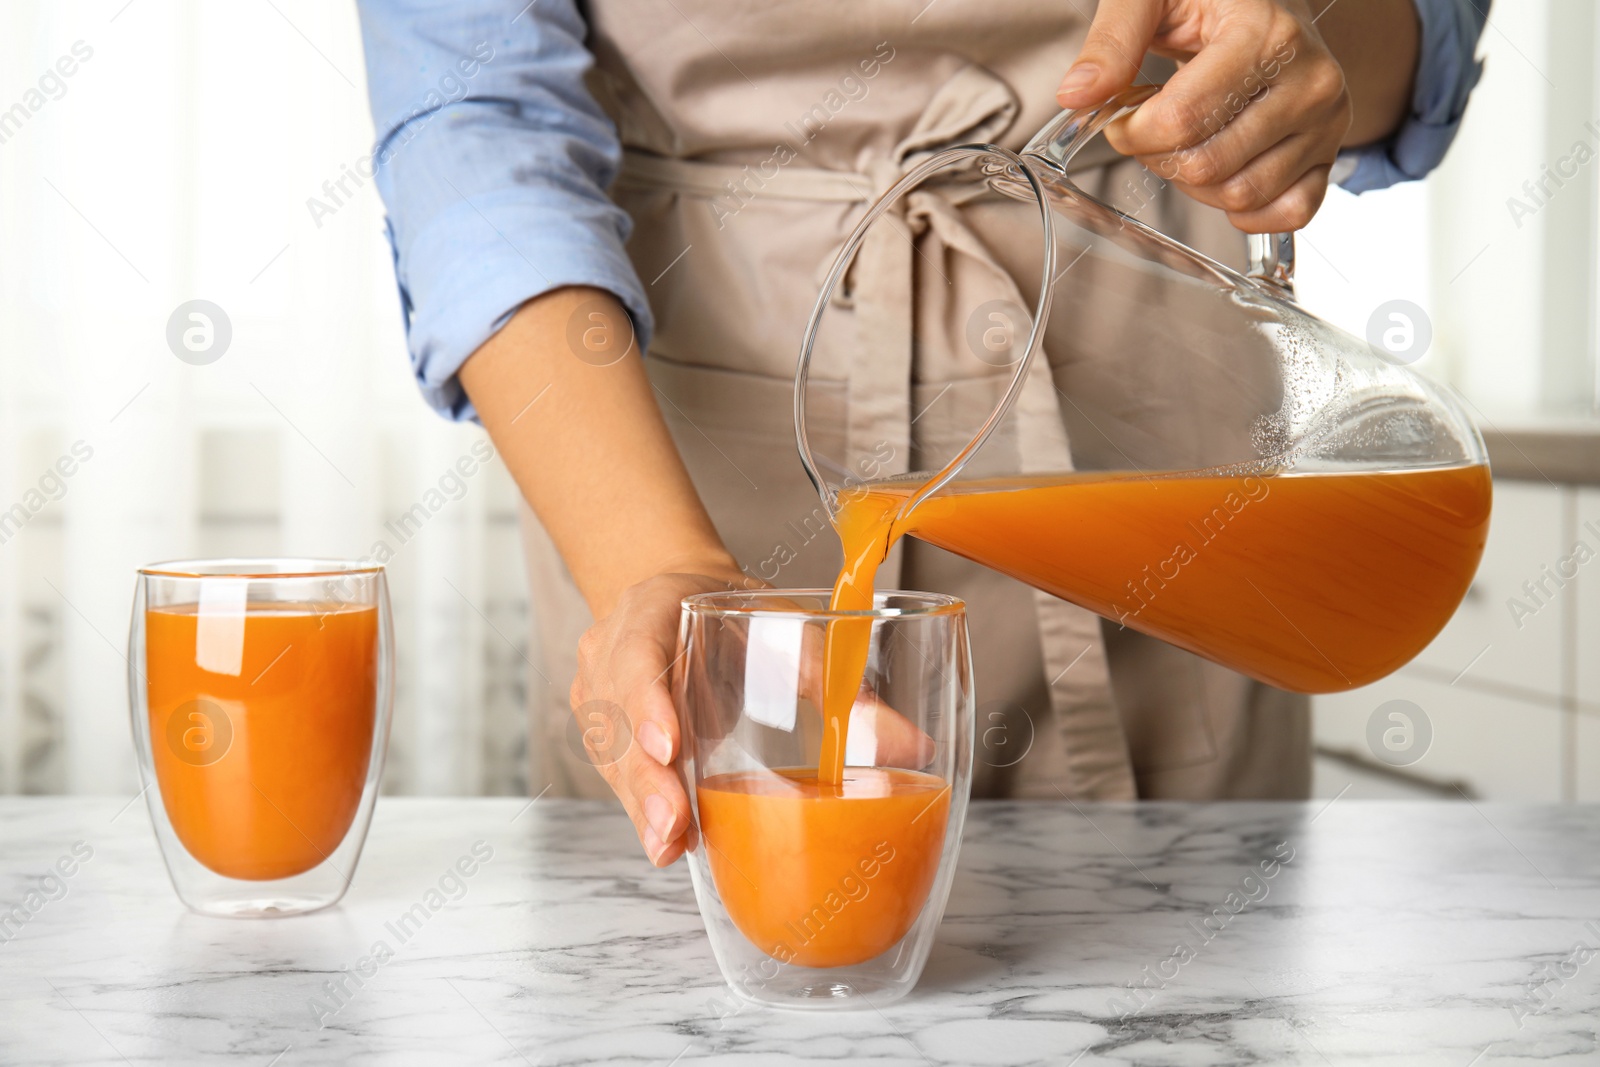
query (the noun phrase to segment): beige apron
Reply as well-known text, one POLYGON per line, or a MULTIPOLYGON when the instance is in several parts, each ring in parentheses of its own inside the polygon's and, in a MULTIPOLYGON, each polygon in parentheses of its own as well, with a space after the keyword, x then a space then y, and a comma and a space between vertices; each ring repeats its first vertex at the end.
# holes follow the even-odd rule
MULTIPOLYGON (((646 364, 674 438, 719 531, 746 571, 783 587, 830 586, 839 563, 837 540, 796 456, 791 415, 793 360, 822 273, 868 204, 928 150, 986 140, 1016 149, 1057 110, 1053 90, 1080 44, 1087 20, 1074 6, 1038 0, 938 0, 924 7, 831 0, 741 5, 719 0, 600 0, 589 4, 592 91, 616 123, 628 153, 612 195, 636 222, 629 249, 658 321, 646 364)), ((1311 774, 1307 700, 1272 689, 917 541, 905 541, 881 570, 878 584, 958 594, 969 604, 979 711, 973 795, 1079 799, 1305 797, 1311 774)), ((867 240, 835 316, 863 339, 849 359, 828 348, 813 367, 815 405, 836 405, 844 436, 816 444, 863 472, 876 456, 884 473, 920 468, 917 455, 964 438, 994 404, 1000 379, 956 337, 923 327, 913 352, 910 315, 937 316, 949 290, 1026 302, 1030 265, 1015 249, 1037 248, 1037 219, 1009 204, 967 203, 933 192, 913 196, 891 232, 867 240)), ((530 677, 530 782, 557 795, 606 796, 609 789, 567 741, 577 640, 592 619, 547 536, 524 508, 537 673, 530 677)), ((1055 356, 1036 364, 1008 433, 988 441, 980 459, 1019 470, 1068 470, 1072 457, 1053 380, 1055 356)), ((1240 264, 1244 240, 1221 215, 1164 189, 1139 217, 1221 261, 1240 264)), ((1101 148, 1074 180, 1112 202, 1144 172, 1101 148)), ((1058 298, 1044 352, 1081 351, 1084 316, 1058 298)), ((1095 351, 1116 352, 1116 322, 1094 322, 1095 351)), ((1182 397, 1152 409, 1182 418, 1182 397)))

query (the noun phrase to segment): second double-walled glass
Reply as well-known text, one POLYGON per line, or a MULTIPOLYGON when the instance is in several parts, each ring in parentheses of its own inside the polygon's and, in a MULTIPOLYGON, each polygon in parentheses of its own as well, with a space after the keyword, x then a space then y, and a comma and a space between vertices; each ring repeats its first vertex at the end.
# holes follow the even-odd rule
POLYGON ((909 992, 922 972, 949 893, 969 793, 973 734, 973 684, 964 605, 939 594, 879 592, 872 611, 832 612, 826 589, 702 594, 685 599, 674 691, 683 729, 684 771, 695 819, 689 862, 696 895, 721 972, 737 995, 766 1005, 795 1008, 878 1007, 909 992), (842 782, 829 785, 818 772, 822 740, 822 649, 829 626, 855 627, 869 636, 866 672, 850 717, 842 782))
POLYGON ((285 559, 188 561, 157 565, 139 571, 128 658, 132 723, 149 810, 175 890, 187 906, 206 915, 272 917, 313 911, 339 901, 349 884, 366 835, 381 777, 391 714, 393 661, 392 623, 383 568, 338 561, 285 559))

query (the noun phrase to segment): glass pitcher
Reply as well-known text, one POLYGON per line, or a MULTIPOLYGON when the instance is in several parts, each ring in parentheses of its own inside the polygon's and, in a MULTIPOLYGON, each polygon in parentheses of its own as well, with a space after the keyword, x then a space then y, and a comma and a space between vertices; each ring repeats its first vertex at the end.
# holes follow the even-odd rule
POLYGON ((879 556, 906 532, 1270 684, 1301 692, 1336 692, 1372 682, 1405 664, 1433 639, 1464 597, 1486 540, 1491 493, 1484 442, 1448 392, 1368 344, 1308 314, 1292 298, 1292 235, 1251 236, 1249 269, 1241 274, 1083 190, 1068 173, 1075 157, 1107 126, 1159 90, 1142 85, 1094 108, 1060 114, 1018 153, 990 144, 938 151, 910 171, 871 207, 829 270, 803 339, 795 386, 795 432, 804 467, 842 533, 861 529, 863 516, 893 519, 879 556))

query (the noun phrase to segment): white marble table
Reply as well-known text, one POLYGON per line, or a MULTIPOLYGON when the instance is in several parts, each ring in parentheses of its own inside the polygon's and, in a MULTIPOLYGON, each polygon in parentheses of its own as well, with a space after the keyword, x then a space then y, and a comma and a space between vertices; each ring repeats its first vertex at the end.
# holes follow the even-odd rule
POLYGON ((24 903, 61 857, 92 850, 20 926, 1 927, 0 1064, 397 1063, 706 1065, 715 1063, 1036 1064, 1392 1064, 1473 1067, 1513 1063, 1600 1063, 1600 951, 1600 920, 1600 808, 1401 803, 1151 805, 975 804, 950 906, 923 983, 907 1000, 880 1010, 818 1016, 741 1008, 724 995, 682 866, 656 873, 637 855, 624 820, 606 805, 559 801, 383 799, 353 889, 336 910, 286 921, 224 921, 188 914, 171 893, 143 807, 120 798, 0 798, 0 899, 24 903), (402 943, 392 925, 480 841, 493 857, 402 943), (394 955, 319 1022, 313 1003, 329 981, 353 972, 381 939, 394 955), (1293 855, 1270 879, 1245 880, 1264 860, 1293 855))

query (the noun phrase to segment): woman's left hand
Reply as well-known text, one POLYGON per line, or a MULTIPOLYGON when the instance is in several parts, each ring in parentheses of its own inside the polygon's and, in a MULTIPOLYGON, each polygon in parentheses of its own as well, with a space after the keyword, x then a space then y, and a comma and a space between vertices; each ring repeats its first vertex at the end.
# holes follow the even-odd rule
POLYGON ((1089 106, 1132 84, 1147 50, 1180 61, 1180 69, 1156 95, 1106 131, 1109 143, 1198 201, 1225 210, 1234 227, 1249 232, 1289 231, 1307 224, 1325 197, 1332 164, 1352 125, 1353 110, 1343 68, 1328 47, 1305 0, 1101 0, 1082 51, 1064 79, 1056 97, 1063 108, 1089 106))

